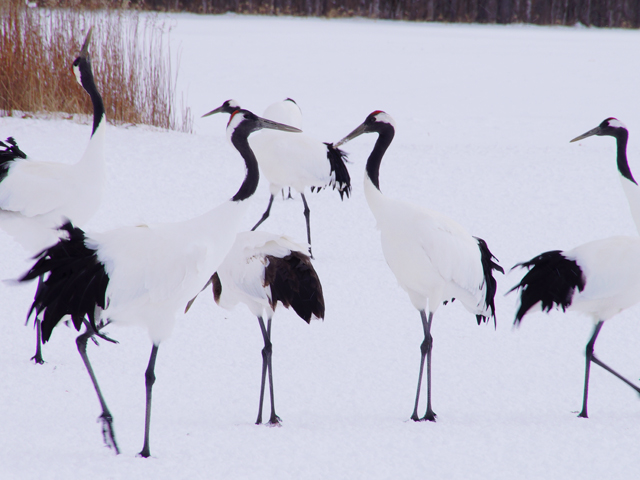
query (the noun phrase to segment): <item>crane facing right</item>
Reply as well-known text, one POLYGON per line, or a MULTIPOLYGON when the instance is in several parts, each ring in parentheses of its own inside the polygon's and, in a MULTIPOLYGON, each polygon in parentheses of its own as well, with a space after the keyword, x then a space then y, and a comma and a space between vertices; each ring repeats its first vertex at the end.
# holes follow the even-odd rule
MULTIPOLYGON (((582 409, 578 416, 588 418, 587 406, 591 362, 595 363, 614 375, 640 394, 640 388, 598 359, 594 352, 595 342, 605 321, 640 301, 640 236, 615 236, 586 243, 568 251, 555 250, 543 253, 526 262, 519 263, 514 268, 523 267, 529 270, 518 284, 509 291, 520 290, 520 305, 513 324, 519 325, 530 309, 540 303, 542 310, 549 312, 554 306, 566 310, 578 311, 592 318, 595 326, 591 337, 586 347, 586 359, 582 409)), ((617 166, 636 226, 640 226, 638 213, 640 189, 629 168, 626 152, 628 131, 624 124, 611 116, 606 119, 597 127, 570 141, 575 142, 594 135, 615 137, 617 144, 617 166)))

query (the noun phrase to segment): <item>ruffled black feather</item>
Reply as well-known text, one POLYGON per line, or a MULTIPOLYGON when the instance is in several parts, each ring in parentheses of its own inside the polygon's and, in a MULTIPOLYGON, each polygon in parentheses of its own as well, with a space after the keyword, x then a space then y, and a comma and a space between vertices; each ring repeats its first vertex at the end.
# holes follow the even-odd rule
POLYGON ((549 312, 554 306, 562 307, 563 312, 571 305, 576 287, 580 292, 585 288, 586 280, 582 271, 576 261, 566 258, 561 251, 557 250, 543 253, 526 262, 518 264, 513 268, 522 267, 529 269, 528 273, 523 277, 521 282, 508 291, 520 290, 520 305, 513 323, 519 324, 527 312, 540 301, 542 310, 549 312))
POLYGON ((5 178, 7 174, 12 161, 18 158, 25 159, 27 158, 26 154, 18 147, 17 143, 13 137, 8 137, 5 142, 0 141, 0 158, 0 183, 5 178))
POLYGON ((333 144, 325 143, 327 147, 327 157, 330 163, 331 174, 333 175, 335 180, 331 183, 334 189, 338 188, 342 201, 345 195, 349 198, 351 191, 351 182, 350 175, 346 166, 347 157, 347 153, 334 146, 333 144))
POLYGON ((293 252, 283 258, 272 256, 266 256, 268 263, 265 269, 264 287, 270 286, 271 292, 271 306, 274 311, 278 300, 286 307, 291 306, 298 315, 309 324, 312 316, 323 319, 325 309, 322 288, 319 278, 308 256, 299 252, 293 252))
MULTIPOLYGON (((477 240, 481 255, 481 261, 483 269, 485 285, 486 285, 485 306, 491 310, 491 315, 494 320, 494 327, 496 326, 495 307, 494 300, 497 287, 497 283, 493 275, 493 269, 504 274, 503 268, 497 263, 493 261, 496 257, 491 253, 486 243, 483 239, 477 237, 473 237, 477 240)), ((488 318, 482 315, 475 315, 479 326, 483 322, 488 320, 488 318)))
POLYGON ((85 246, 85 233, 68 222, 59 229, 68 232, 68 238, 61 239, 58 243, 46 249, 36 256, 37 261, 29 271, 18 280, 22 282, 28 281, 41 277, 45 278, 38 288, 28 314, 29 319, 35 310, 36 316, 41 316, 41 323, 43 343, 48 341, 54 328, 65 315, 70 315, 75 328, 79 331, 85 317, 89 319, 94 329, 98 331, 95 315, 96 307, 106 308, 106 290, 109 280, 103 264, 98 261, 97 252, 85 246))

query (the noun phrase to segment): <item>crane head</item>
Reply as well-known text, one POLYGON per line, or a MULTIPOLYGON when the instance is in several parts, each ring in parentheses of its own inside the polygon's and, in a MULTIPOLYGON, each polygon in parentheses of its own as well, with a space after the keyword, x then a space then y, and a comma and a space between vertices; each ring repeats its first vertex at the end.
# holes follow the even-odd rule
POLYGON ((575 142, 594 135, 601 136, 612 136, 616 137, 624 132, 624 133, 628 133, 626 126, 620 121, 613 117, 609 117, 602 122, 595 128, 571 140, 570 142, 575 142))
POLYGON ((249 134, 261 129, 272 129, 281 131, 298 133, 302 132, 300 129, 264 118, 260 117, 245 109, 238 109, 232 113, 227 126, 227 131, 230 136, 232 136, 237 132, 243 132, 244 135, 248 136, 249 134))
POLYGON ((214 114, 220 113, 224 113, 233 114, 237 110, 241 109, 240 104, 236 101, 232 99, 228 99, 221 106, 203 115, 202 118, 210 116, 214 114))
POLYGON ((338 147, 347 142, 365 133, 377 132, 379 133, 386 129, 390 129, 395 132, 395 122, 391 116, 385 112, 380 110, 376 110, 367 116, 364 122, 345 137, 333 146, 338 147))
POLYGON ((83 45, 78 56, 73 62, 72 67, 74 73, 77 81, 84 89, 85 87, 85 83, 89 79, 88 77, 92 75, 90 55, 88 49, 92 33, 92 27, 90 27, 85 38, 83 45))

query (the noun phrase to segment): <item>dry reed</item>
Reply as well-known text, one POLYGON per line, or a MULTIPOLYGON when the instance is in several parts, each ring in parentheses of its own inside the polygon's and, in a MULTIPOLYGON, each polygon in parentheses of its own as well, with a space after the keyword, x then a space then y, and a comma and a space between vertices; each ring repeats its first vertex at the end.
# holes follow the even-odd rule
POLYGON ((134 10, 110 9, 106 10, 56 9, 25 8, 23 0, 10 0, 0 6, 0 115, 11 115, 15 112, 43 112, 88 113, 92 112, 89 98, 75 80, 71 67, 89 27, 94 26, 90 50, 95 80, 103 97, 108 120, 114 123, 146 124, 164 128, 192 132, 193 118, 188 108, 176 109, 175 77, 172 72, 171 53, 167 40, 168 30, 154 15, 142 15, 134 10))

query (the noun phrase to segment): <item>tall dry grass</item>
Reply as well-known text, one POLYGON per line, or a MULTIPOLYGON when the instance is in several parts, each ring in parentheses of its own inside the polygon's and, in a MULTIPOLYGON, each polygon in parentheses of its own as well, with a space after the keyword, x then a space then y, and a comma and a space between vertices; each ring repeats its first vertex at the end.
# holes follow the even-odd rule
POLYGON ((134 10, 111 9, 105 10, 26 8, 23 0, 2 0, 0 4, 0 115, 11 115, 15 112, 43 112, 92 113, 92 107, 87 95, 75 80, 71 66, 80 48, 89 27, 94 26, 90 49, 94 78, 103 97, 108 120, 114 123, 146 124, 169 129, 192 132, 193 118, 188 108, 176 106, 176 74, 172 70, 171 53, 168 40, 169 30, 152 15, 142 15, 134 10))

